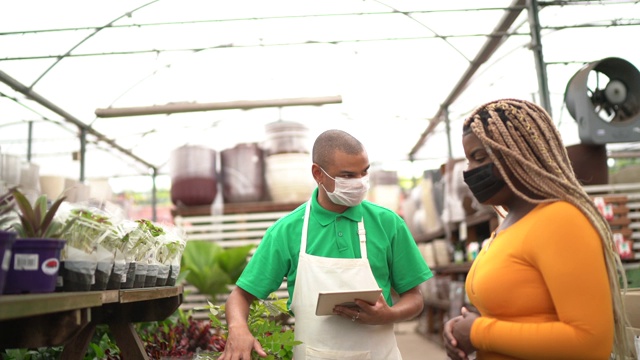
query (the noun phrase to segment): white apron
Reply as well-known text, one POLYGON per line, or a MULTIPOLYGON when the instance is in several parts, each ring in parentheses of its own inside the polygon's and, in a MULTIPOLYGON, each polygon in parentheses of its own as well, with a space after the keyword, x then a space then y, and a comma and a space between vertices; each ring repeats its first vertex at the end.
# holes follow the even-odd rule
POLYGON ((396 341, 393 324, 381 325, 367 325, 335 315, 323 316, 315 316, 318 293, 324 291, 349 290, 365 290, 379 287, 372 273, 367 259, 366 240, 363 222, 358 223, 360 241, 361 259, 343 259, 314 256, 306 253, 307 236, 311 199, 306 205, 297 272, 291 307, 295 315, 295 338, 303 343, 294 348, 294 360, 340 359, 345 360, 402 360, 396 341))

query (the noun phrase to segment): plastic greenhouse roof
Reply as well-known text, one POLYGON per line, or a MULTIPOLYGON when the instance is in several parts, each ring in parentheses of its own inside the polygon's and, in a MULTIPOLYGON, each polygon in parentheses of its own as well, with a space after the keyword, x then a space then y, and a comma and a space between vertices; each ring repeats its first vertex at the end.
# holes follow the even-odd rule
MULTIPOLYGON (((372 163, 393 168, 411 157, 422 170, 436 167, 450 156, 461 157, 460 128, 465 115, 484 102, 503 97, 523 98, 541 102, 526 1, 515 0, 457 1, 372 0, 220 1, 205 0, 107 1, 58 0, 22 0, 6 5, 0 16, 0 152, 18 155, 40 165, 40 173, 77 178, 81 175, 81 164, 71 155, 81 150, 80 129, 87 131, 83 173, 86 179, 151 173, 167 174, 170 151, 185 144, 203 144, 220 152, 239 143, 265 141, 265 124, 280 120, 298 121, 308 126, 310 142, 323 129, 338 128, 349 131, 365 143, 372 163), (193 106, 199 104, 329 97, 342 99, 337 103, 309 106, 281 106, 166 113, 131 116, 99 117, 95 111, 158 106, 193 106), (493 32, 508 13, 517 15, 505 31, 493 32), (451 146, 441 116, 441 107, 449 111, 451 146), (479 56, 492 39, 496 42, 485 58, 479 56)), ((579 143, 577 125, 564 106, 564 92, 570 78, 586 63, 615 56, 640 66, 640 54, 636 49, 640 11, 638 1, 538 1, 541 49, 546 68, 551 111, 567 145, 579 143)), ((609 149, 638 150, 638 143, 608 144, 609 149)))

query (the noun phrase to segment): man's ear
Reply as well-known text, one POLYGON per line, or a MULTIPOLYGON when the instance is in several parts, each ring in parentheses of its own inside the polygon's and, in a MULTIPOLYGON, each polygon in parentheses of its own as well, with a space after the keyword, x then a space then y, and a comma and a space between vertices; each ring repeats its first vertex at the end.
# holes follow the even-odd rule
POLYGON ((312 175, 317 184, 321 184, 323 173, 318 164, 313 163, 311 169, 312 175))

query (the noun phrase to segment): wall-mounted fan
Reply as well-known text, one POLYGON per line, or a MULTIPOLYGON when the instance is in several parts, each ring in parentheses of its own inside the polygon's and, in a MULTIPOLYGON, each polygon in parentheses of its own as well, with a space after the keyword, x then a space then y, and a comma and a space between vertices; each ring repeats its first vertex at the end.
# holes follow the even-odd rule
POLYGON ((591 144, 599 144, 640 141, 640 72, 629 62, 620 58, 611 57, 587 64, 570 79, 565 92, 565 103, 570 114, 577 121, 579 129, 579 136, 582 143, 591 144))

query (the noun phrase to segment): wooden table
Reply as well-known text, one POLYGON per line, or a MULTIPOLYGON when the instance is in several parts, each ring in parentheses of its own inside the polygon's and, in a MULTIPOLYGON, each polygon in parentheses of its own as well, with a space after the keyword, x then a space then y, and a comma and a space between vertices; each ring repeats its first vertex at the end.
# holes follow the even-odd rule
POLYGON ((0 348, 28 348, 64 345, 61 359, 82 359, 87 351, 97 325, 107 323, 124 358, 128 360, 148 359, 143 345, 132 323, 164 320, 178 309, 183 299, 183 286, 173 287, 156 287, 135 289, 79 292, 61 292, 41 294, 7 295, 0 296, 0 348))

